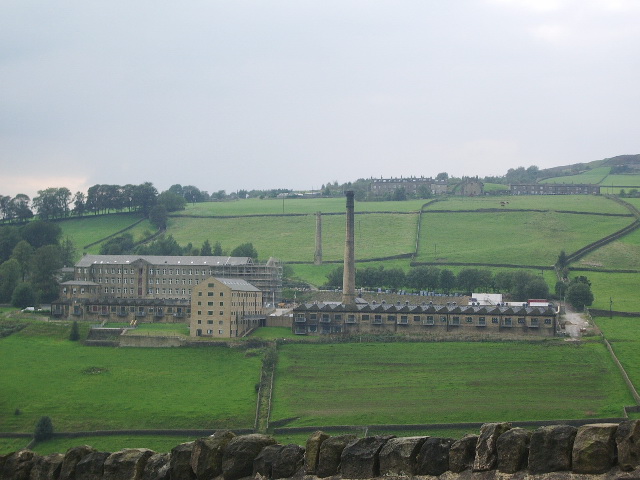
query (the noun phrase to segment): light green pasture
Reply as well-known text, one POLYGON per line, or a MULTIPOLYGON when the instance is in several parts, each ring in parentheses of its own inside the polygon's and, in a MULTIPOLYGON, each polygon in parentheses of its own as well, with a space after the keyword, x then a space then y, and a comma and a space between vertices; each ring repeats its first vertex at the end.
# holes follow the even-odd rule
POLYGON ((70 326, 33 323, 26 329, 0 340, 0 363, 2 367, 0 378, 0 431, 32 432, 37 419, 45 415, 50 416, 57 431, 73 431, 125 429, 190 428, 246 428, 253 426, 256 395, 254 387, 260 376, 260 357, 245 358, 244 352, 226 348, 171 348, 162 349, 89 347, 67 340, 70 326), (23 412, 20 416, 13 415, 17 407, 23 412))
POLYGON ((623 381, 602 343, 597 342, 572 345, 562 342, 535 344, 514 342, 504 343, 480 343, 448 342, 444 343, 289 345, 281 346, 276 376, 272 420, 299 417, 290 426, 397 424, 542 420, 620 416, 624 405, 632 401, 623 381))
POLYGON ((593 318, 596 324, 610 343, 620 362, 629 376, 636 389, 640 388, 640 318, 635 318, 615 317, 611 318, 605 317, 599 317, 593 318))
POLYGON ((130 226, 141 219, 143 215, 136 213, 129 214, 116 214, 96 216, 87 216, 79 218, 73 218, 58 222, 62 230, 62 238, 69 237, 74 243, 77 249, 81 252, 84 247, 89 244, 100 240, 130 226))
MULTIPOLYGON (((188 206, 184 212, 176 212, 178 215, 182 213, 190 215, 212 216, 225 215, 276 215, 297 213, 313 214, 319 211, 323 213, 344 212, 346 207, 346 197, 332 198, 284 199, 249 199, 224 202, 206 202, 188 206)), ((355 211, 412 212, 418 211, 427 200, 419 200, 376 202, 355 202, 355 211)))
MULTIPOLYGON (((220 219, 172 218, 167 231, 182 245, 192 242, 196 247, 208 239, 212 245, 218 240, 227 252, 243 243, 251 242, 257 250, 262 261, 267 260, 271 255, 285 261, 313 261, 315 249, 316 220, 314 215, 306 216, 263 218, 265 217, 220 219)), ((418 214, 367 214, 355 216, 355 249, 357 258, 371 258, 411 253, 414 249, 418 214)), ((323 259, 328 260, 341 260, 344 255, 345 215, 327 215, 322 218, 323 259)))
POLYGON ((586 275, 592 284, 591 288, 594 295, 594 301, 593 308, 609 310, 610 304, 610 297, 613 301, 613 309, 618 311, 629 312, 640 312, 640 297, 638 294, 640 283, 640 274, 634 273, 614 273, 592 272, 574 272, 570 275, 586 275))
POLYGON ((576 266, 590 267, 612 269, 640 270, 640 230, 637 230, 615 241, 605 245, 590 253, 576 262, 576 266))
POLYGON ((446 200, 437 202, 428 206, 425 210, 469 210, 492 209, 512 210, 517 209, 534 209, 558 211, 571 211, 595 213, 613 213, 624 214, 629 213, 627 209, 613 201, 603 196, 583 195, 530 195, 528 196, 517 196, 495 197, 491 196, 479 197, 450 197, 446 200))
POLYGON ((597 184, 603 182, 609 174, 611 167, 598 167, 577 175, 555 177, 543 180, 539 183, 560 183, 571 184, 569 183, 578 184, 597 184))
POLYGON ((418 260, 443 263, 456 262, 483 263, 503 263, 525 265, 554 265, 560 251, 573 252, 628 225, 633 220, 625 217, 616 217, 563 214, 552 212, 538 213, 532 212, 498 213, 459 213, 454 215, 446 213, 423 214, 418 260))

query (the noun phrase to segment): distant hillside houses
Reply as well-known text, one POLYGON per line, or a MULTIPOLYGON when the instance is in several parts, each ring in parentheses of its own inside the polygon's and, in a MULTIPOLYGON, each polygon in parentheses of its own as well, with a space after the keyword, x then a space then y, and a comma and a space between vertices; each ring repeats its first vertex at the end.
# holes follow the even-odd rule
POLYGON ((436 180, 432 178, 422 177, 409 177, 405 178, 401 177, 399 178, 389 178, 371 179, 371 190, 374 195, 378 196, 382 196, 386 194, 392 194, 398 189, 404 189, 407 195, 416 195, 420 196, 422 192, 426 190, 433 195, 439 195, 446 194, 448 190, 448 180, 436 180))
POLYGON ((600 195, 600 186, 591 184, 573 184, 551 183, 547 183, 545 184, 514 184, 510 185, 510 189, 511 195, 600 195))

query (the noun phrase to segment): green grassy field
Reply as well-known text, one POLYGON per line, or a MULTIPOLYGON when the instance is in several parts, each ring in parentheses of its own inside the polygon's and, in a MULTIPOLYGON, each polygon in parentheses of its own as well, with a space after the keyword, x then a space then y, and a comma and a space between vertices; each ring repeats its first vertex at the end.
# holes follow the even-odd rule
POLYGON ((423 214, 418 261, 436 261, 440 263, 459 262, 500 263, 532 265, 553 265, 560 251, 573 252, 600 238, 616 231, 631 223, 632 219, 624 217, 593 216, 555 213, 507 212, 503 213, 461 213, 453 215, 446 213, 423 214))
POLYGON ((602 343, 587 343, 577 347, 566 344, 486 343, 460 343, 289 345, 281 347, 277 372, 272 420, 300 417, 289 425, 323 425, 443 423, 477 421, 560 419, 620 416, 624 405, 631 405, 632 400, 602 343))
POLYGON ((96 429, 191 428, 229 428, 252 427, 254 420, 256 395, 254 386, 259 378, 260 360, 258 356, 245 357, 244 352, 233 349, 194 349, 184 348, 168 349, 104 348, 88 347, 67 340, 70 327, 44 323, 34 323, 22 331, 0 340, 0 363, 4 367, 0 379, 0 431, 32 431, 37 419, 44 415, 49 415, 58 431, 80 431, 96 429), (16 409, 21 409, 22 415, 13 415, 16 409))
MULTIPOLYGON (((142 214, 133 213, 129 214, 117 214, 97 216, 87 216, 80 218, 74 218, 59 222, 57 223, 62 229, 62 236, 71 238, 78 250, 82 250, 86 245, 100 240, 130 226, 142 218, 142 214)), ((147 221, 142 223, 147 224, 147 228, 151 228, 147 221)))
POLYGON ((640 274, 613 273, 593 272, 576 272, 572 275, 586 275, 592 284, 591 288, 594 295, 594 301, 592 308, 608 310, 610 306, 610 298, 614 301, 613 309, 618 311, 629 312, 640 312, 640 299, 638 296, 638 287, 640 284, 640 274))
POLYGON ((609 174, 611 167, 598 167, 577 175, 556 177, 543 180, 539 183, 563 183, 586 184, 597 184, 603 182, 609 174))
POLYGON ((512 210, 517 209, 533 209, 559 211, 571 211, 595 213, 613 213, 624 214, 629 213, 627 209, 613 201, 603 196, 577 195, 562 195, 550 196, 537 196, 475 197, 453 197, 429 205, 425 210, 469 210, 492 209, 512 210))
POLYGON ((296 335, 291 332, 291 328, 285 327, 264 327, 256 330, 249 336, 252 338, 257 338, 261 339, 272 340, 282 338, 296 338, 296 335))
MULTIPOLYGON (((286 199, 249 199, 227 202, 211 202, 188 205, 184 212, 176 212, 176 215, 185 214, 189 215, 210 216, 245 215, 267 215, 298 214, 314 214, 319 211, 323 213, 344 213, 346 201, 344 197, 332 198, 286 199)), ((381 212, 418 212, 427 200, 420 199, 398 202, 355 202, 355 211, 381 212)))
MULTIPOLYGON (((228 251, 243 243, 252 242, 261 259, 266 261, 271 255, 287 261, 314 261, 316 216, 311 215, 301 217, 243 218, 219 219, 172 218, 167 230, 182 246, 190 242, 199 247, 207 238, 212 244, 218 241, 228 251)), ((355 217, 356 241, 355 245, 357 258, 373 258, 414 252, 417 214, 368 214, 355 217), (384 225, 384 233, 380 231, 380 225, 384 225)), ((345 216, 341 215, 323 216, 322 224, 323 246, 323 259, 328 260, 339 260, 343 258, 344 248, 345 216)))
POLYGON ((623 366, 637 390, 640 386, 640 318, 635 318, 615 317, 611 318, 605 317, 599 317, 593 318, 596 324, 610 343, 620 362, 623 366))
POLYGON ((575 266, 591 267, 613 269, 640 270, 640 230, 637 230, 615 241, 601 247, 585 256, 575 263, 575 266))

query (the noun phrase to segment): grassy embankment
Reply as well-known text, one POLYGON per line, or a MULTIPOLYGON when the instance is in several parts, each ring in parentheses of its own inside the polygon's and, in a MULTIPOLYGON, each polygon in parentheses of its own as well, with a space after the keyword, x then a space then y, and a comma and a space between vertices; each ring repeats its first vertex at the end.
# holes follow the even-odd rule
POLYGON ((0 340, 0 354, 3 374, 0 378, 0 431, 31 432, 38 418, 49 415, 58 431, 73 431, 126 429, 237 428, 253 426, 256 395, 254 387, 259 378, 260 356, 246 356, 244 351, 224 348, 206 349, 128 349, 87 347, 67 339, 70 326, 39 322, 28 325, 26 329, 0 340), (21 415, 15 415, 16 408, 21 410, 21 415))
POLYGON ((541 344, 519 343, 452 343, 289 345, 281 347, 274 396, 275 402, 271 420, 300 417, 289 426, 448 423, 511 420, 542 420, 622 416, 622 406, 633 404, 632 399, 603 345, 594 341, 578 346, 552 342, 541 344))

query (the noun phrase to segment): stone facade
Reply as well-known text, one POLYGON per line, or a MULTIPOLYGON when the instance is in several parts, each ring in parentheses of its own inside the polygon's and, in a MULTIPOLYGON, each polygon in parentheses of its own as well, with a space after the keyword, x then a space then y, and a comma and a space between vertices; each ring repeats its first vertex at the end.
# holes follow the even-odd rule
POLYGON ((372 304, 366 303, 350 305, 323 303, 304 304, 294 308, 293 333, 301 335, 336 334, 373 334, 380 333, 433 334, 462 334, 466 333, 493 334, 510 334, 545 336, 554 336, 557 328, 557 314, 552 306, 530 307, 495 306, 473 305, 461 306, 454 303, 439 305, 430 303, 418 305, 400 304, 372 304))
POLYGON ((29 479, 45 479, 54 480, 88 478, 115 480, 121 478, 159 480, 182 479, 208 480, 216 478, 225 480, 295 478, 321 478, 330 477, 360 479, 375 478, 413 478, 417 476, 429 476, 449 480, 501 478, 506 479, 538 478, 545 479, 563 479, 580 478, 621 480, 638 478, 640 474, 639 461, 640 446, 628 433, 638 431, 640 419, 616 424, 594 424, 575 427, 560 425, 539 428, 532 433, 512 428, 509 423, 486 424, 481 429, 480 437, 470 435, 458 440, 435 437, 417 437, 397 438, 391 435, 358 438, 354 435, 330 436, 318 431, 310 437, 305 448, 294 444, 280 446, 272 436, 260 434, 237 436, 230 432, 220 431, 211 436, 174 447, 169 454, 157 454, 147 449, 126 449, 115 453, 99 452, 88 446, 71 448, 64 455, 56 454, 41 456, 27 449, 0 456, 0 480, 29 479))
POLYGON ((572 184, 540 183, 538 184, 514 184, 510 185, 510 191, 512 195, 596 195, 600 194, 600 185, 584 184, 572 184))
POLYGON ((374 195, 381 196, 388 194, 393 194, 398 189, 404 189, 407 195, 419 195, 424 188, 434 195, 439 195, 446 194, 448 190, 448 182, 425 177, 399 177, 401 178, 371 179, 371 190, 374 195))
POLYGON ((277 301, 281 297, 282 283, 282 267, 277 260, 271 259, 265 264, 254 263, 250 257, 101 255, 100 255, 86 255, 74 266, 74 280, 61 284, 61 298, 52 304, 52 317, 100 322, 104 320, 123 322, 142 321, 182 321, 190 316, 190 301, 194 288, 209 277, 239 278, 249 282, 264 293, 265 301, 277 301))
POLYGON ((204 336, 220 338, 228 338, 241 336, 245 333, 254 328, 265 325, 266 318, 263 306, 262 292, 251 284, 241 279, 219 278, 211 277, 194 287, 192 299, 190 326, 190 336, 204 336))

